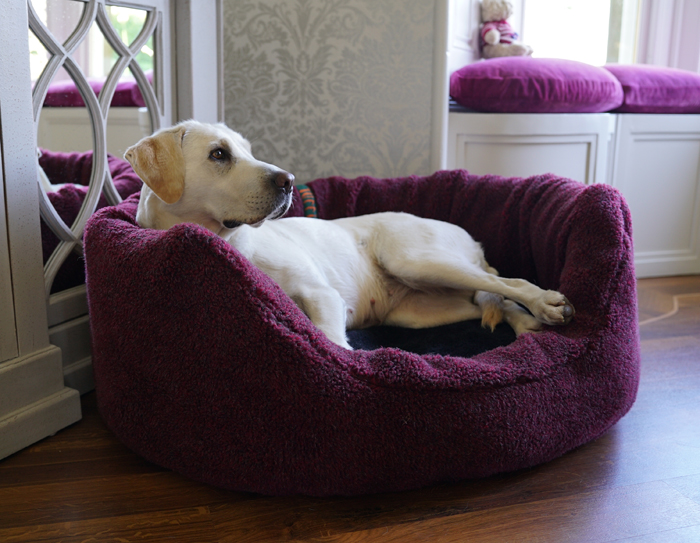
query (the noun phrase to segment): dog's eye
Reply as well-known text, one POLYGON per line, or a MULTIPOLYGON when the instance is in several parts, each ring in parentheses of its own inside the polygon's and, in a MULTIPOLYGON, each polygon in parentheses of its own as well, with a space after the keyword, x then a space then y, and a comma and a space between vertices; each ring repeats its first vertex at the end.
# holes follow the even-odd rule
POLYGON ((210 153, 209 157, 215 160, 220 161, 225 160, 228 156, 226 151, 224 149, 218 148, 216 149, 215 149, 210 153))

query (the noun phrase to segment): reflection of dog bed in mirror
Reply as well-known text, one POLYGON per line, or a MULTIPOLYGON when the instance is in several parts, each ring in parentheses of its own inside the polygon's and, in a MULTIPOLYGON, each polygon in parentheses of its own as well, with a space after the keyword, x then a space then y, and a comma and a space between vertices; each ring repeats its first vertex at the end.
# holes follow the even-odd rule
MULTIPOLYGON (((74 153, 55 152, 42 149, 39 163, 49 182, 60 186, 59 190, 46 194, 56 211, 69 227, 77 216, 87 193, 92 169, 92 152, 74 153)), ((118 193, 124 198, 140 190, 142 183, 126 160, 108 155, 108 167, 118 193)), ((84 261, 74 253, 69 255, 56 276, 52 288, 52 292, 64 290, 84 283, 84 261)), ((43 261, 45 264, 60 241, 42 219, 41 228, 43 261)), ((106 206, 108 201, 102 195, 98 203, 98 208, 106 206)))
MULTIPOLYGON (((197 225, 178 225, 167 231, 142 229, 135 224, 137 197, 96 213, 87 225, 85 245, 96 388, 101 414, 120 440, 147 459, 198 480, 231 489, 274 494, 302 493, 320 495, 391 491, 515 470, 552 459, 602 434, 632 406, 638 381, 639 353, 634 272, 628 209, 617 191, 603 185, 587 186, 549 176, 525 180, 470 176, 457 170, 428 177, 388 180, 332 178, 311 183, 320 217, 328 219, 384 211, 402 211, 459 224, 485 246, 487 260, 505 276, 520 277, 564 293, 577 308, 576 318, 567 327, 545 328, 543 333, 501 338, 480 353, 434 351, 427 341, 441 341, 438 330, 410 331, 413 353, 396 347, 393 329, 372 329, 350 334, 356 351, 341 349, 320 333, 280 288, 222 240, 197 225)), ((291 215, 303 214, 301 199, 296 193, 291 215)))

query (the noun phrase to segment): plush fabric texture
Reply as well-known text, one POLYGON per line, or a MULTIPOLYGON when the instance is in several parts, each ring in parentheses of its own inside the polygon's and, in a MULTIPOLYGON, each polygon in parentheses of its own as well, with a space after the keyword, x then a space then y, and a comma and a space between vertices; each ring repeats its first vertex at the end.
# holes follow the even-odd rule
MULTIPOLYGON (((85 103, 74 81, 70 79, 51 84, 48 89, 46 98, 44 102, 44 106, 49 107, 84 107, 85 103)), ((135 80, 127 80, 118 82, 112 99, 111 106, 116 107, 145 107, 145 102, 137 83, 135 80)), ((95 93, 99 98, 100 92, 105 83, 105 79, 90 79, 88 82, 95 93)), ((147 78, 152 81, 152 73, 148 73, 147 78)))
POLYGON ((678 69, 640 64, 632 65, 609 64, 603 67, 618 79, 622 86, 624 93, 624 102, 614 111, 622 113, 700 113, 700 74, 678 69))
MULTIPOLYGON (((621 194, 607 185, 588 186, 547 175, 523 180, 472 176, 462 170, 426 176, 383 180, 330 178, 311 182, 320 218, 326 219, 384 211, 404 211, 461 225, 485 246, 487 260, 505 276, 521 277, 564 293, 577 308, 575 320, 566 327, 548 328, 472 357, 437 354, 415 354, 392 347, 347 351, 330 342, 268 276, 259 271, 226 242, 199 226, 184 223, 165 231, 142 229, 134 222, 139 195, 92 215, 85 233, 88 302, 91 318, 95 382, 99 409, 106 423, 128 447, 153 462, 197 480, 228 489, 268 494, 349 495, 402 490, 521 469, 551 460, 601 435, 631 408, 637 392, 640 356, 630 214, 621 194)), ((297 192, 291 215, 303 215, 303 205, 297 192)))
POLYGON ((564 59, 548 59, 525 57, 504 57, 485 60, 467 65, 453 73, 450 78, 450 94, 454 100, 463 106, 481 112, 526 113, 587 113, 606 112, 621 105, 623 98, 622 86, 607 70, 583 63, 564 59))
MULTIPOLYGON (((87 193, 92 167, 92 152, 74 153, 55 152, 43 150, 38 162, 52 184, 69 184, 54 192, 48 193, 48 197, 58 214, 67 225, 71 225, 77 216, 87 193)), ((125 198, 134 193, 140 191, 143 182, 135 173, 128 162, 108 154, 108 165, 115 186, 121 197, 125 198)), ((72 252, 66 260, 57 274, 52 287, 52 292, 58 292, 84 283, 84 260, 72 252)), ((60 241, 42 219, 41 228, 43 261, 45 264, 60 241)), ((102 195, 98 202, 98 208, 106 207, 108 201, 102 195)))

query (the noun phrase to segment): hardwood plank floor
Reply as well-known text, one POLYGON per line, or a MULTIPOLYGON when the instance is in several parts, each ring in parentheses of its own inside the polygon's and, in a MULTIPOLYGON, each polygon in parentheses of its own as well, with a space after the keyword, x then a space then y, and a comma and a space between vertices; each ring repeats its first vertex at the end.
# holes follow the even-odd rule
POLYGON ((601 438, 547 464, 517 473, 402 493, 350 498, 319 499, 303 497, 274 498, 225 491, 191 481, 144 461, 119 443, 104 425, 97 412, 94 394, 83 396, 83 421, 0 462, 0 542, 111 542, 174 541, 183 543, 293 541, 346 542, 534 542, 541 543, 621 541, 627 543, 700 542, 700 277, 640 279, 639 291, 643 370, 638 399, 631 412, 601 438))

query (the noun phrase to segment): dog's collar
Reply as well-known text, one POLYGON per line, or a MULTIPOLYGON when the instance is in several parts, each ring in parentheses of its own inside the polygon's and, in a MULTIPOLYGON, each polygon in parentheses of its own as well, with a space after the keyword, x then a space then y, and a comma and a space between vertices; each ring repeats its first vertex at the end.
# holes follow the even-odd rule
POLYGON ((302 199, 303 208, 305 217, 317 218, 317 209, 316 202, 314 194, 309 186, 305 185, 297 185, 296 187, 302 199))

